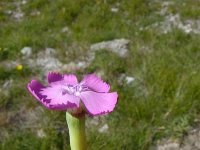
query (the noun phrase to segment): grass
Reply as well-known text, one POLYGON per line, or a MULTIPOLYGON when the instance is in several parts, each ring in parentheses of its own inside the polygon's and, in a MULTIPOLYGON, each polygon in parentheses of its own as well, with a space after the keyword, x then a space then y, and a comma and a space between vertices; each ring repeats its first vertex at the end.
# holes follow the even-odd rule
MULTIPOLYGON (((58 58, 64 62, 68 62, 73 61, 85 55, 90 45, 97 42, 119 38, 126 38, 130 40, 128 57, 122 58, 106 49, 95 53, 95 58, 89 67, 84 70, 78 70, 76 73, 80 75, 92 72, 103 72, 103 78, 110 83, 113 91, 118 91, 119 95, 119 100, 115 111, 104 118, 109 126, 108 132, 99 134, 97 126, 92 126, 87 128, 88 147, 92 150, 95 149, 117 150, 115 149, 145 150, 162 138, 169 137, 179 138, 194 124, 194 119, 199 117, 200 111, 200 75, 199 58, 200 60, 199 44, 200 38, 198 34, 186 33, 179 29, 173 28, 170 32, 163 34, 153 27, 146 30, 140 30, 140 27, 144 27, 162 20, 162 16, 157 14, 160 8, 159 4, 148 0, 102 1, 89 1, 83 0, 77 1, 65 0, 59 0, 53 3, 42 0, 28 1, 27 4, 20 4, 21 8, 25 15, 22 19, 18 21, 11 16, 5 13, 6 10, 16 11, 16 7, 12 1, 1 0, 0 5, 0 82, 2 86, 5 81, 13 80, 13 84, 8 89, 0 88, 0 114, 7 114, 8 118, 6 122, 4 115, 0 115, 0 125, 1 129, 0 138, 0 149, 4 150, 11 149, 29 150, 34 149, 39 149, 43 150, 50 149, 54 150, 69 149, 69 139, 66 125, 64 112, 50 111, 43 108, 41 112, 43 118, 35 117, 41 119, 37 124, 36 128, 31 125, 25 129, 23 123, 28 121, 20 116, 21 109, 25 109, 27 113, 33 110, 33 115, 38 111, 34 111, 40 104, 27 92, 26 85, 29 80, 36 76, 40 76, 38 69, 26 67, 21 72, 13 68, 6 67, 5 62, 12 60, 23 60, 20 51, 23 47, 28 46, 32 47, 34 54, 48 47, 54 47, 58 52, 58 58), (120 83, 119 79, 122 74, 135 77, 135 81, 128 85, 123 79, 120 83), (44 130, 46 136, 42 138, 37 136, 37 131, 40 129, 44 130), (71 33, 65 33, 61 32, 62 28, 69 27, 71 33), (110 11, 112 7, 118 7, 119 11, 115 13, 110 11), (32 15, 32 11, 40 11, 40 15, 32 15), (19 118, 12 117, 14 113, 19 114, 19 118)), ((183 19, 195 19, 199 17, 198 5, 187 0, 184 0, 185 5, 181 5, 178 0, 176 0, 172 6, 168 10, 174 14, 179 13, 183 19)))

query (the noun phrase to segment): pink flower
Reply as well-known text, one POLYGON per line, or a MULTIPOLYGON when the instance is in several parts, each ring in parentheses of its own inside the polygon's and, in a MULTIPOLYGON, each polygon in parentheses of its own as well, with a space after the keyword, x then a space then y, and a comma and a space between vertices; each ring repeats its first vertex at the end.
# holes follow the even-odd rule
POLYGON ((87 74, 79 84, 78 81, 75 75, 73 74, 66 74, 62 75, 58 73, 52 72, 51 71, 48 75, 48 81, 49 85, 47 86, 42 85, 41 83, 36 80, 32 80, 27 86, 30 92, 45 106, 50 109, 64 110, 71 109, 81 108, 86 110, 89 114, 93 116, 107 113, 113 111, 114 108, 117 102, 117 98, 118 96, 117 92, 113 92, 109 93, 110 87, 107 83, 103 81, 98 77, 94 74, 87 74))

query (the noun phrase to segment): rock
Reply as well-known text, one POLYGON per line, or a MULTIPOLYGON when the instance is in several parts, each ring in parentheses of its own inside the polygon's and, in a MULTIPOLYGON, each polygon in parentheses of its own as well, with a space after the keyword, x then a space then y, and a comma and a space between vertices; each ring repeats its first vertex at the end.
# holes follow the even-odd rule
POLYGON ((179 148, 180 146, 179 142, 171 139, 167 139, 169 140, 164 140, 159 143, 156 148, 153 149, 160 150, 181 150, 179 148))
MULTIPOLYGON (((156 13, 159 15, 163 17, 163 21, 159 22, 156 22, 150 25, 144 27, 140 27, 139 31, 140 30, 145 30, 152 29, 152 28, 160 31, 160 32, 165 34, 172 31, 175 28, 177 28, 181 30, 186 33, 189 33, 200 34, 200 20, 198 19, 185 19, 183 16, 183 19, 178 11, 176 14, 172 13, 170 8, 171 6, 175 7, 176 3, 175 5, 174 1, 162 1, 156 0, 152 3, 156 3, 160 5, 161 5, 160 10, 156 13)), ((187 3, 182 3, 182 6, 185 6, 186 4, 187 3)))
POLYGON ((40 139, 41 138, 47 137, 46 136, 45 132, 41 129, 40 129, 38 130, 37 131, 37 135, 40 139))
POLYGON ((21 6, 26 4, 26 0, 21 0, 23 1, 13 1, 13 3, 12 3, 15 8, 15 10, 13 10, 12 15, 12 17, 16 19, 18 21, 19 21, 23 18, 25 14, 22 10, 21 6))
POLYGON ((192 149, 196 150, 195 149, 199 150, 200 148, 200 129, 198 128, 199 129, 194 129, 189 132, 188 131, 188 136, 185 137, 182 143, 181 149, 182 148, 184 150, 194 150, 192 149))
MULTIPOLYGON (((127 47, 129 40, 123 39, 116 39, 116 40, 98 43, 92 45, 90 50, 88 53, 88 58, 83 61, 79 60, 70 62, 71 63, 65 64, 64 64, 56 58, 56 50, 52 48, 46 48, 45 51, 42 51, 37 54, 37 58, 35 59, 27 59, 28 65, 31 67, 40 67, 45 74, 50 71, 63 71, 72 72, 78 70, 83 69, 90 65, 90 63, 94 60, 95 56, 95 51, 98 50, 103 49, 107 49, 116 53, 120 56, 123 57, 125 56, 128 50, 127 47)), ((25 54, 29 55, 28 50, 29 52, 28 47, 26 47, 21 51, 24 55, 25 54)))
POLYGON ((162 15, 162 16, 167 14, 169 11, 169 6, 174 4, 174 2, 172 1, 165 1, 161 3, 161 6, 160 15, 162 15))
POLYGON ((55 51, 53 48, 46 48, 45 51, 42 51, 37 54, 37 58, 35 59, 28 59, 27 62, 28 60, 28 65, 32 67, 41 67, 42 69, 42 71, 47 72, 51 70, 55 70, 62 66, 62 63, 54 57, 55 51))
POLYGON ((18 20, 22 19, 24 17, 24 13, 20 11, 16 12, 13 12, 13 17, 18 20))
POLYGON ((11 78, 10 80, 6 80, 3 85, 2 88, 4 89, 8 89, 12 86, 13 82, 13 80, 11 78))
POLYGON ((114 12, 115 13, 119 11, 119 9, 114 7, 112 9, 111 7, 111 12, 114 12))
POLYGON ((90 49, 93 51, 95 51, 105 49, 109 50, 116 53, 120 56, 122 57, 126 56, 126 55, 128 51, 127 46, 128 48, 129 40, 125 39, 114 39, 116 40, 109 41, 105 41, 91 45, 90 49))
POLYGON ((160 24, 161 31, 164 33, 168 33, 169 32, 175 27, 180 29, 186 33, 193 33, 198 34, 200 33, 200 29, 198 20, 188 20, 182 21, 180 15, 178 14, 170 14, 166 16, 165 15, 165 19, 163 23, 162 21, 160 24))
POLYGON ((106 121, 107 123, 106 117, 108 116, 101 115, 103 116, 98 116, 90 118, 89 117, 86 121, 86 127, 88 128, 90 128, 94 127, 96 129, 97 128, 101 129, 99 128, 103 127, 106 123, 107 125, 106 121))
POLYGON ((21 49, 21 53, 25 56, 27 57, 31 56, 32 52, 32 48, 30 47, 23 47, 25 48, 21 49))
POLYGON ((132 82, 136 79, 134 77, 128 76, 124 78, 126 79, 125 80, 127 84, 133 83, 132 82))
POLYGON ((54 48, 50 48, 48 46, 45 50, 45 54, 49 56, 54 56, 56 54, 56 50, 54 48))
POLYGON ((27 0, 22 0, 22 2, 20 2, 24 5, 27 4, 27 0))
POLYGON ((104 133, 108 131, 109 127, 108 128, 108 124, 105 124, 100 128, 97 130, 101 133, 104 133))
POLYGON ((95 126, 99 125, 100 121, 98 117, 95 117, 89 120, 88 118, 86 121, 86 127, 90 128, 91 126, 95 126))
POLYGON ((66 26, 67 27, 63 27, 61 31, 63 33, 69 33, 70 31, 68 27, 66 26))
POLYGON ((89 65, 87 63, 83 61, 78 61, 80 62, 75 63, 77 62, 71 62, 67 64, 64 64, 63 66, 63 70, 68 71, 66 72, 71 72, 82 69, 87 67, 89 65))
POLYGON ((82 69, 88 66, 88 63, 85 61, 69 62, 71 63, 65 64, 64 64, 56 58, 56 50, 52 48, 46 48, 45 51, 42 51, 37 54, 37 58, 33 59, 27 59, 29 67, 39 67, 41 68, 43 73, 46 74, 50 71, 63 71, 63 70, 68 72, 72 72, 77 70, 82 69))
MULTIPOLYGON (((45 51, 42 51, 37 54, 37 58, 33 59, 27 59, 28 65, 31 67, 38 67, 42 68, 43 73, 45 73, 45 74, 50 71, 62 71, 73 72, 77 70, 83 69, 90 65, 90 63, 94 60, 95 56, 95 51, 98 50, 103 49, 107 49, 116 53, 120 56, 123 57, 125 56, 128 50, 127 47, 129 40, 123 39, 116 39, 116 40, 98 43, 92 45, 90 50, 88 53, 88 59, 83 61, 77 60, 78 61, 73 61, 67 64, 64 64, 56 58, 56 50, 52 48, 46 48, 45 51)), ((25 55, 30 55, 29 52, 30 51, 28 47, 26 47, 21 50, 21 52, 25 55)))
POLYGON ((38 53, 38 56, 36 60, 31 60, 31 63, 29 64, 33 64, 37 66, 40 66, 44 72, 46 72, 54 70, 55 72, 55 70, 58 71, 56 70, 60 71, 58 70, 64 65, 56 58, 55 57, 56 52, 55 49, 51 48, 46 48, 45 51, 38 53))
POLYGON ((187 134, 178 140, 164 139, 160 142, 153 148, 151 149, 154 150, 184 150, 200 150, 200 128, 197 128, 190 130, 187 134))
POLYGON ((127 76, 126 74, 122 73, 119 77, 118 79, 118 83, 121 85, 125 83, 127 84, 131 84, 135 79, 135 78, 131 76, 127 76))
POLYGON ((167 143, 169 144, 163 145, 158 146, 157 150, 179 150, 179 144, 177 143, 167 143))

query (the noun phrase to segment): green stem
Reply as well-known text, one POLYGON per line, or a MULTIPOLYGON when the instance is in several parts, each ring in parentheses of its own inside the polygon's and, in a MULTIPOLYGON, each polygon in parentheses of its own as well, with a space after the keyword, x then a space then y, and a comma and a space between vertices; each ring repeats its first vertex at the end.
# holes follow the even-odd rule
POLYGON ((70 138, 70 142, 71 150, 86 150, 86 143, 85 126, 85 115, 74 116, 68 112, 66 112, 66 118, 68 126, 70 138))

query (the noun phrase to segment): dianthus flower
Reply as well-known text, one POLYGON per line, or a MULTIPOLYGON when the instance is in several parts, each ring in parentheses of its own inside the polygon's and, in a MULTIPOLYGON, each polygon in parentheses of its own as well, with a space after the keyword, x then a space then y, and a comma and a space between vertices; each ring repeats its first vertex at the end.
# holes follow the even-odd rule
POLYGON ((49 85, 45 86, 38 81, 33 79, 27 86, 29 90, 37 99, 40 102, 45 106, 50 109, 63 110, 78 110, 85 113, 85 112, 92 116, 100 115, 111 112, 114 108, 117 102, 118 95, 117 92, 109 92, 111 86, 105 82, 95 74, 91 74, 85 75, 82 81, 78 83, 77 77, 73 74, 62 74, 54 72, 49 72, 48 77, 47 76, 49 85))

